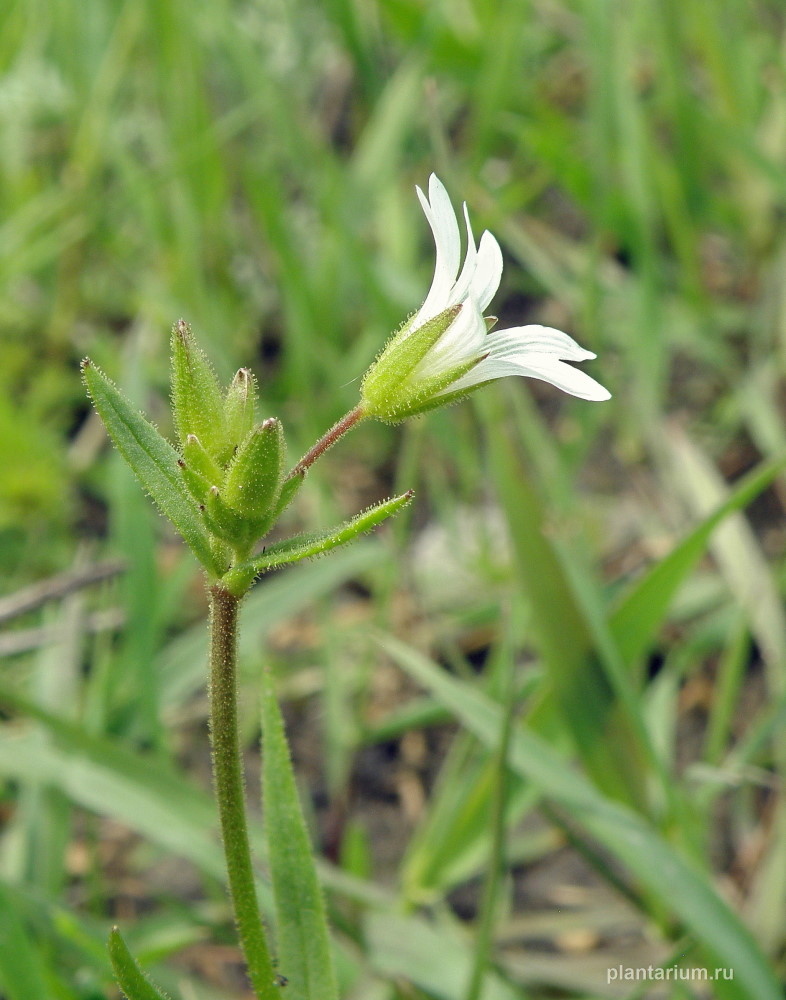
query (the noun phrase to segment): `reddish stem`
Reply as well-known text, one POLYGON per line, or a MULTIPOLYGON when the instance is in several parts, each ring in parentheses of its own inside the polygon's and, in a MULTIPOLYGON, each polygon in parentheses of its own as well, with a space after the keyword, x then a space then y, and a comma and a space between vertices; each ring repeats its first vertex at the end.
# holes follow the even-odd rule
POLYGON ((356 424, 366 416, 362 403, 357 405, 354 409, 350 411, 328 430, 300 460, 289 473, 289 478, 304 472, 319 458, 341 437, 356 424))

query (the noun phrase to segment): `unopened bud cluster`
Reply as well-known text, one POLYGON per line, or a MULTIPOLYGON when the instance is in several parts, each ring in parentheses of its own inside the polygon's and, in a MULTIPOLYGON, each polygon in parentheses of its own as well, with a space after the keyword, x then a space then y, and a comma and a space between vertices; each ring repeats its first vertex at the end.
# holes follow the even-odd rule
POLYGON ((174 418, 181 446, 181 457, 178 464, 186 487, 198 505, 208 531, 217 541, 229 547, 236 559, 245 557, 256 541, 266 533, 292 498, 302 480, 301 475, 285 479, 285 443, 281 422, 274 416, 256 423, 257 397, 255 378, 249 369, 240 368, 227 391, 223 393, 207 357, 194 340, 187 324, 180 320, 172 332, 172 398, 174 418))

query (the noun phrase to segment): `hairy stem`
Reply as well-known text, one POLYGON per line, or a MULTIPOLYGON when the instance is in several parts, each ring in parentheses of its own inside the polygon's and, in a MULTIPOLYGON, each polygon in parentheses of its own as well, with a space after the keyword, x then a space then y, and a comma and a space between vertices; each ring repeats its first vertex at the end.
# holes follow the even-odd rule
POLYGON ((350 411, 328 430, 300 460, 293 468, 289 474, 289 478, 306 470, 319 458, 343 435, 367 415, 361 403, 353 409, 350 411))
POLYGON ((219 812, 230 894, 241 944, 254 990, 258 1000, 281 1000, 274 984, 275 974, 259 909, 253 873, 246 820, 243 769, 238 738, 236 672, 236 640, 239 599, 217 584, 209 587, 211 612, 210 673, 210 722, 214 783, 219 812))

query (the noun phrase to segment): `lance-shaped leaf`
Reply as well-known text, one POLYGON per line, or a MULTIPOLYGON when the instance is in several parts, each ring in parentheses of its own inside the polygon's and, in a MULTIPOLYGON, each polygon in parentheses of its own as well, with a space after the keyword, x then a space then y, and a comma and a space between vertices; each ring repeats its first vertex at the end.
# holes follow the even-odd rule
POLYGON ((285 445, 281 423, 275 418, 269 418, 249 432, 229 466, 223 493, 226 503, 234 510, 245 517, 259 519, 268 514, 275 503, 280 489, 283 474, 284 452, 285 445))
POLYGON ((215 573, 215 568, 208 537, 197 508, 184 483, 178 465, 180 457, 170 443, 163 438, 152 424, 132 406, 107 376, 87 359, 82 364, 83 377, 92 402, 103 421, 111 439, 144 487, 163 513, 169 518, 202 564, 215 573))
POLYGON ((108 949, 111 962, 116 979, 121 990, 128 1000, 168 1000, 168 995, 159 990, 142 971, 127 947, 117 927, 113 927, 109 934, 108 949))
POLYGON ((310 843, 299 800, 282 718, 270 676, 266 673, 263 684, 262 712, 263 734, 263 799, 268 856, 276 909, 276 933, 279 951, 279 968, 288 982, 286 993, 287 1000, 336 1000, 338 996, 322 892, 317 876, 310 843))
POLYGON ((241 367, 236 374, 228 389, 224 405, 226 428, 228 440, 233 445, 243 441, 254 426, 256 403, 256 380, 250 369, 241 367))
POLYGON ((174 420, 181 443, 185 445, 188 436, 192 434, 197 436, 209 454, 220 464, 224 464, 231 455, 231 447, 227 443, 223 394, 208 358, 195 342, 188 324, 180 319, 173 328, 171 343, 172 360, 171 385, 174 420))
POLYGON ((349 543, 365 532, 369 531, 398 512, 411 501, 415 491, 410 490, 403 494, 374 505, 338 527, 326 531, 298 535, 265 548, 261 554, 239 565, 225 575, 222 581, 229 591, 236 594, 243 594, 255 577, 273 568, 324 554, 334 548, 349 543))

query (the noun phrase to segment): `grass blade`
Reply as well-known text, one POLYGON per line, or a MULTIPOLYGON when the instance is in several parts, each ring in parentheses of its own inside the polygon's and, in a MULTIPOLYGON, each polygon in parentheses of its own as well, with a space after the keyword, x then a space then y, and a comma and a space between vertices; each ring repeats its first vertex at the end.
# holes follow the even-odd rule
POLYGON ((41 967, 42 956, 19 916, 14 902, 5 886, 0 882, 0 972, 0 991, 9 1000, 27 1000, 34 997, 46 997, 50 991, 41 967))
POLYGON ((618 798, 644 808, 644 761, 652 754, 629 677, 623 672, 618 652, 604 647, 610 636, 599 634, 599 629, 607 630, 600 614, 594 616, 575 570, 568 565, 557 545, 543 530, 545 518, 540 497, 521 469, 520 455, 502 426, 502 418, 489 405, 483 414, 488 422, 492 476, 507 517, 519 583, 533 611, 532 619, 538 646, 548 671, 552 692, 566 729, 572 736, 576 751, 599 787, 618 798))
POLYGON ((713 531, 728 515, 741 510, 759 495, 786 467, 786 456, 759 466, 744 477, 731 494, 662 560, 644 576, 618 605, 610 619, 610 626, 623 657, 627 663, 633 663, 644 654, 661 624, 676 591, 704 553, 713 531))
MULTIPOLYGON (((570 812, 584 829, 612 852, 667 911, 676 914, 702 946, 711 966, 733 969, 734 980, 717 979, 714 984, 716 995, 724 1000, 781 1000, 782 994, 771 968, 749 931, 707 880, 676 852, 647 821, 627 807, 604 796, 585 779, 570 768, 551 748, 527 729, 518 729, 512 736, 508 766, 537 785, 543 794, 570 812)), ((455 713, 459 720, 490 748, 497 747, 505 710, 476 690, 445 675, 434 663, 398 641, 386 636, 379 640, 388 654, 404 669, 455 713)))

